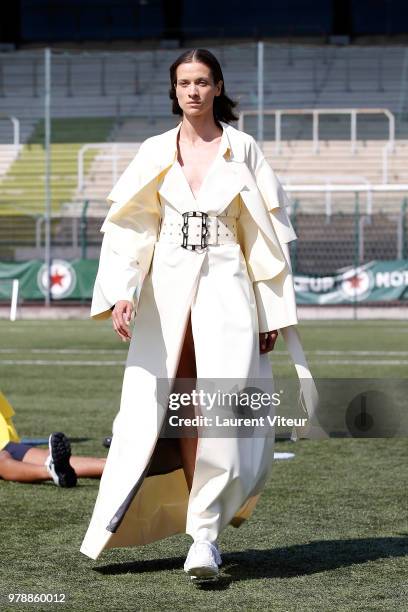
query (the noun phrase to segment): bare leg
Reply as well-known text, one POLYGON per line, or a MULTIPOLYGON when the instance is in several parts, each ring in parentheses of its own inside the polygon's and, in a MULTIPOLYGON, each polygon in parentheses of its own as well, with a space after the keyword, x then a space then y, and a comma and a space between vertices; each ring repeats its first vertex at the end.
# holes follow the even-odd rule
MULTIPOLYGON (((196 379, 196 369, 194 345, 191 324, 191 318, 189 317, 186 332, 177 372, 176 378, 187 378, 196 379)), ((180 445, 180 449, 186 481, 189 491, 191 491, 194 473, 196 456, 197 441, 196 437, 182 437, 179 439, 180 445)))
POLYGON ((106 459, 102 458, 79 456, 74 456, 70 458, 70 464, 74 469, 78 477, 89 478, 100 478, 102 474, 105 465, 106 459))
POLYGON ((44 465, 34 464, 28 463, 24 461, 17 461, 6 451, 0 451, 0 477, 5 480, 30 483, 52 479, 44 465))
MULTIPOLYGON (((71 456, 70 463, 78 477, 95 478, 101 477, 106 460, 102 458, 79 456, 71 456)), ((24 455, 23 462, 31 464, 43 465, 49 453, 48 450, 36 448, 32 448, 24 455)))

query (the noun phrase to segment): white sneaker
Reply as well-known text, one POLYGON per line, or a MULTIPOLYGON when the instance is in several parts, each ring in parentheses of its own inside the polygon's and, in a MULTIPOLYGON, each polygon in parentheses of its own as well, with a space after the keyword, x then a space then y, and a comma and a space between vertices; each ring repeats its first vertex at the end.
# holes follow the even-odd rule
POLYGON ((220 554, 218 549, 215 545, 208 541, 199 541, 193 543, 190 548, 184 565, 184 571, 190 575, 192 579, 207 579, 216 577, 219 571, 218 566, 221 562, 220 554))

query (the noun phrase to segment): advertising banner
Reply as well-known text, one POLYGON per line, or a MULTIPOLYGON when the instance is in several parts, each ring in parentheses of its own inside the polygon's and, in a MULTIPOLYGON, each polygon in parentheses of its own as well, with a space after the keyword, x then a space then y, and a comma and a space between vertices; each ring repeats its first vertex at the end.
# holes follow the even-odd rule
MULTIPOLYGON (((70 261, 59 259, 53 259, 51 269, 51 296, 53 300, 59 300, 70 299, 74 300, 91 299, 99 260, 76 260, 70 261)), ((44 300, 47 289, 47 270, 43 261, 35 260, 21 263, 0 263, 0 299, 11 299, 12 284, 11 282, 14 278, 19 280, 19 300, 44 300)))
POLYGON ((399 301, 408 300, 408 260, 373 261, 355 268, 344 268, 331 275, 295 275, 296 300, 298 304, 330 305, 335 304, 352 304, 357 302, 370 303, 389 301, 399 301))
MULTIPOLYGON (((331 275, 304 275, 298 274, 294 276, 297 304, 302 305, 330 305, 408 300, 408 260, 392 260, 390 261, 374 261, 355 268, 344 268, 331 275)), ((51 271, 51 294, 53 300, 82 300, 91 299, 99 260, 71 260, 53 259, 51 271)), ((46 267, 42 261, 35 260, 21 263, 0 263, 0 300, 10 300, 13 279, 19 279, 19 300, 44 300, 47 284, 46 267)))

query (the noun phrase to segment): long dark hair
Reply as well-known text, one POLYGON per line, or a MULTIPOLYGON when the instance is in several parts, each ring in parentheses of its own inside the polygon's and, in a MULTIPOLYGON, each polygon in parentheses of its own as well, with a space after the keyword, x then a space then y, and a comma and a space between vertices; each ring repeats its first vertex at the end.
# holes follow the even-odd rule
POLYGON ((228 97, 225 92, 224 79, 221 67, 216 57, 210 51, 199 48, 188 50, 181 54, 170 67, 170 85, 169 96, 172 101, 172 113, 178 115, 182 116, 183 112, 178 103, 176 95, 176 80, 177 68, 180 64, 194 62, 199 62, 204 64, 210 69, 214 84, 216 84, 221 80, 223 81, 220 95, 214 97, 213 108, 214 120, 228 123, 239 119, 235 114, 232 109, 237 106, 237 102, 228 97))

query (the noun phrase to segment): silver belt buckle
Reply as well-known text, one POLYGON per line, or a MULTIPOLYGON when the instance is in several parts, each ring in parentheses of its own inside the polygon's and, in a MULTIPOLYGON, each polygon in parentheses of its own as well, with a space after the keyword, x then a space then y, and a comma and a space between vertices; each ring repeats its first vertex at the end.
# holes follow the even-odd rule
POLYGON ((207 223, 208 215, 207 213, 199 211, 190 211, 182 213, 183 219, 183 223, 182 230, 183 238, 181 246, 189 250, 196 250, 197 247, 204 248, 208 246, 208 235, 209 231, 207 223), (192 217, 197 217, 201 218, 201 224, 200 233, 198 237, 200 242, 192 242, 189 239, 189 219, 192 217))

